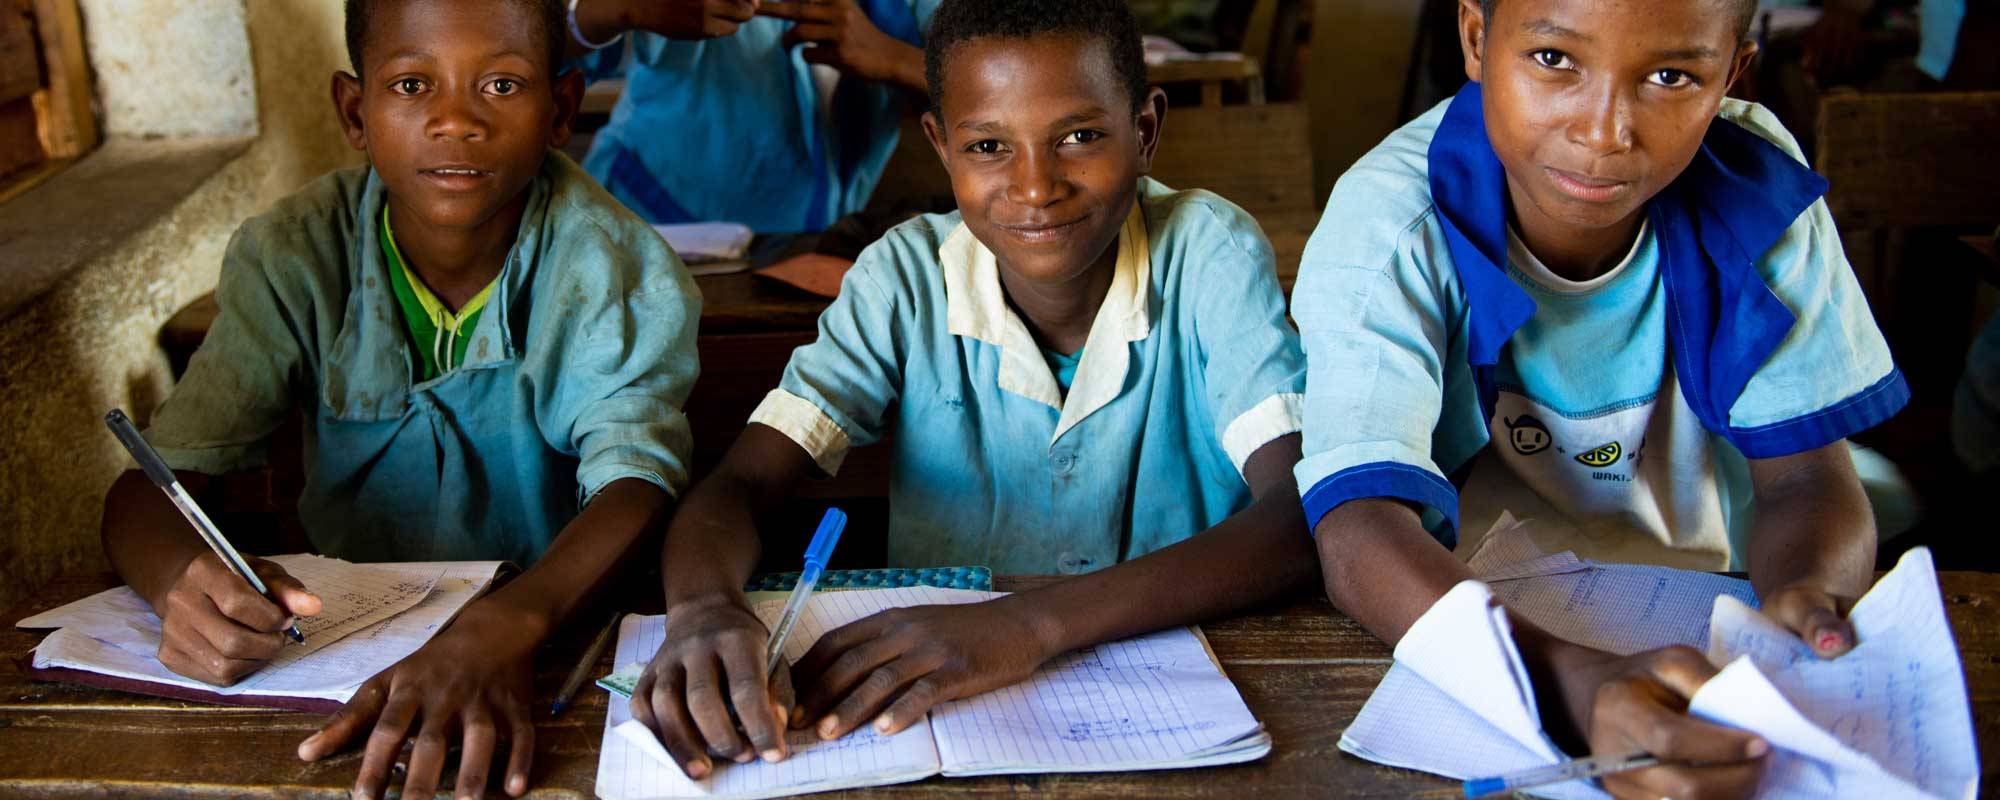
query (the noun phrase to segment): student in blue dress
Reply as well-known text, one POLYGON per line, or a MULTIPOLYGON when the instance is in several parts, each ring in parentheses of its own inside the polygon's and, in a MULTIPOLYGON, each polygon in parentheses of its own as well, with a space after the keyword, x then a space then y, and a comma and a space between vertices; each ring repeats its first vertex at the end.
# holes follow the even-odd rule
MULTIPOLYGON (((381 797, 406 741, 412 741, 402 796, 431 797, 452 746, 459 748, 456 797, 481 797, 495 772, 510 795, 526 792, 534 749, 532 663, 543 642, 641 552, 651 553, 672 499, 688 483, 689 424, 680 410, 695 380, 699 294, 666 243, 559 152, 583 89, 580 75, 558 75, 564 20, 553 0, 346 0, 353 73, 334 76, 335 105, 350 144, 367 152, 368 166, 328 174, 241 226, 223 258, 216 323, 145 435, 191 491, 199 494, 214 476, 261 467, 273 433, 297 413, 304 417, 305 486, 297 510, 312 544, 323 554, 355 561, 512 560, 526 571, 474 602, 421 649, 362 684, 348 704, 298 748, 301 759, 317 760, 364 742, 354 796, 381 797)), ((318 613, 321 601, 271 561, 253 560, 274 597, 261 597, 225 568, 141 473, 119 478, 106 497, 102 539, 112 566, 163 619, 159 661, 176 672, 214 684, 232 684, 278 655, 291 617, 318 613)))
POLYGON ((921 39, 939 0, 576 0, 570 3, 572 47, 593 79, 623 74, 626 85, 607 125, 597 133, 583 167, 624 203, 655 224, 718 220, 741 222, 762 233, 817 231, 864 206, 897 142, 901 114, 924 93, 921 39))
MULTIPOLYGON (((1800 163, 1795 140, 1762 108, 1723 97, 1752 60, 1751 0, 1462 0, 1458 22, 1469 84, 1454 98, 1392 134, 1340 179, 1305 256, 1293 303, 1310 363, 1303 458, 1296 472, 1332 601, 1386 641, 1396 643, 1438 598, 1472 574, 1450 548, 1467 555, 1495 515, 1473 507, 1497 505, 1533 519, 1539 545, 1596 559, 1748 571, 1765 613, 1801 636, 1820 657, 1837 657, 1855 643, 1843 613, 1871 584, 1877 534, 1844 439, 1893 415, 1909 397, 1845 258, 1822 195, 1827 183, 1800 163)), ((1625 797, 1744 797, 1756 789, 1768 743, 1684 716, 1687 699, 1715 670, 1687 647, 1620 656, 1571 644, 1517 618, 1514 637, 1538 692, 1543 725, 1567 749, 1607 755, 1647 751, 1670 763, 1604 779, 1605 788, 1625 797)))
POLYGON ((1165 96, 1147 85, 1138 34, 1125 0, 945 0, 932 27, 926 60, 934 104, 924 127, 949 174, 960 212, 912 219, 863 252, 820 322, 820 338, 800 350, 716 471, 695 487, 670 527, 663 557, 667 638, 638 687, 631 707, 691 777, 707 775, 713 757, 782 759, 786 721, 832 739, 862 726, 900 732, 935 704, 1025 680, 1043 661, 1080 646, 1223 615, 1305 582, 1316 570, 1289 472, 1297 457, 1303 366, 1264 235, 1248 214, 1209 192, 1172 190, 1144 177, 1162 132, 1165 96), (829 632, 799 661, 796 710, 781 668, 778 686, 766 685, 765 630, 740 589, 759 558, 758 517, 787 499, 801 480, 838 470, 848 450, 893 436, 888 556, 894 566, 986 565, 1003 574, 1072 574, 1064 581, 982 604, 899 609, 829 632))

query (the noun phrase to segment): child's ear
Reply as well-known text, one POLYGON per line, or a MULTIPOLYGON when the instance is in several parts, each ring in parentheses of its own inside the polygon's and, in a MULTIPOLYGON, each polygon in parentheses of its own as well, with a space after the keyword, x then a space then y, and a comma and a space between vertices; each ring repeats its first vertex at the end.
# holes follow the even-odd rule
POLYGON ((951 161, 947 156, 947 142, 942 121, 937 112, 933 110, 924 112, 921 118, 922 127, 926 137, 944 168, 949 172, 951 168, 951 161))
POLYGON ((1138 111, 1135 122, 1140 148, 1140 173, 1149 173, 1162 136, 1167 106, 1167 96, 1159 86, 1152 86, 1149 90, 1138 111))
POLYGON ((1747 74, 1759 50, 1759 44, 1754 40, 1746 40, 1738 46, 1723 93, 1726 97, 1737 82, 1747 74))
POLYGON ((556 148, 564 147, 570 138, 586 88, 586 82, 581 70, 571 69, 556 78, 551 88, 555 107, 551 145, 556 148))
POLYGON ((357 150, 367 150, 367 138, 361 110, 362 89, 359 78, 346 72, 336 71, 331 79, 331 96, 344 135, 351 147, 357 150))
POLYGON ((1483 75, 1483 52, 1487 23, 1479 0, 1459 0, 1458 26, 1465 70, 1468 81, 1481 82, 1483 75))

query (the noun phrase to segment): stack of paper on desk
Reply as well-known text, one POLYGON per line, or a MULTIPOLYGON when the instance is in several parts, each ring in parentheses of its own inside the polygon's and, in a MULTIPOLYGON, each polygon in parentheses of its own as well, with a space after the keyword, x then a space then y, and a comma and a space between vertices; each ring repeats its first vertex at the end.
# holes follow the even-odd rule
POLYGON ((235 685, 220 688, 173 673, 156 659, 161 637, 160 620, 132 589, 119 587, 20 621, 17 627, 33 629, 59 628, 35 648, 30 670, 35 676, 171 697, 238 704, 321 710, 346 702, 361 683, 415 651, 492 581, 503 562, 452 562, 397 564, 356 564, 315 555, 297 554, 271 558, 323 600, 322 613, 298 620, 306 642, 287 644, 275 660, 235 685))
MULTIPOLYGON (((701 782, 688 779, 649 731, 632 719, 624 702, 610 703, 597 781, 598 795, 615 799, 702 797, 758 798, 905 782, 930 776, 1157 769, 1238 763, 1268 754, 1271 742, 1192 629, 1177 629, 1079 651, 1052 662, 1026 683, 934 708, 928 718, 893 736, 879 736, 866 726, 841 739, 822 743, 810 730, 790 734, 790 758, 778 763, 717 763, 715 772, 701 782)), ((884 609, 911 605, 974 602, 996 596, 990 593, 922 587, 820 593, 813 598, 786 645, 786 657, 796 661, 825 632, 884 609)), ((664 617, 629 617, 621 624, 616 664, 646 662, 663 639, 664 617)), ((755 607, 768 624, 777 617, 781 601, 755 607)))
MULTIPOLYGON (((1518 614, 1572 641, 1624 655, 1678 643, 1708 650, 1710 660, 1725 668, 1692 698, 1691 714, 1761 735, 1776 748, 1759 793, 1763 797, 1974 797, 1979 769, 1962 669, 1946 620, 1929 552, 1914 549, 1854 607, 1850 616, 1860 643, 1837 660, 1819 660, 1804 644, 1751 609, 1755 597, 1746 581, 1656 567, 1596 564, 1564 555, 1471 560, 1485 581, 1468 581, 1454 588, 1415 624, 1395 650, 1396 663, 1339 742, 1342 750, 1373 761, 1467 780, 1553 764, 1566 759, 1542 731, 1529 678, 1514 647, 1506 614, 1491 602, 1498 597, 1518 614)), ((1556 798, 1606 797, 1594 784, 1578 781, 1531 793, 1556 798)))

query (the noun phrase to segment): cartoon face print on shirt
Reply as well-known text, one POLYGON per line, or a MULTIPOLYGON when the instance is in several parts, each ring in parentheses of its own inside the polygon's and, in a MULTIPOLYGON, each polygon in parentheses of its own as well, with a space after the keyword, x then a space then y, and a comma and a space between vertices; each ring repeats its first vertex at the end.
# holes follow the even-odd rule
POLYGON ((1502 418, 1509 431, 1509 441, 1516 452, 1524 456, 1537 454, 1549 448, 1553 442, 1549 429, 1534 416, 1523 414, 1510 420, 1502 418))

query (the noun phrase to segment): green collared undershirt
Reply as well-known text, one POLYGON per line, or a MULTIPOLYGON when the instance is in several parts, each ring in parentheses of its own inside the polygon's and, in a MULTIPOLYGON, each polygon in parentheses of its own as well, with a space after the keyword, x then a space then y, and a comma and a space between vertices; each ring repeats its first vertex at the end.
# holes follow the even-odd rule
POLYGON ((411 338, 412 350, 417 356, 415 383, 433 379, 463 364, 471 334, 498 281, 498 276, 455 312, 447 307, 409 267, 402 257, 394 239, 387 207, 385 203, 380 224, 380 243, 390 274, 392 287, 411 338))

